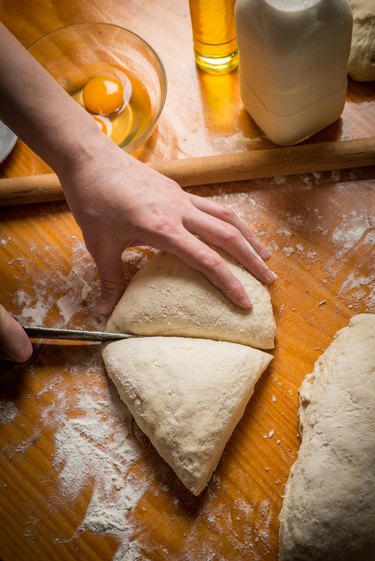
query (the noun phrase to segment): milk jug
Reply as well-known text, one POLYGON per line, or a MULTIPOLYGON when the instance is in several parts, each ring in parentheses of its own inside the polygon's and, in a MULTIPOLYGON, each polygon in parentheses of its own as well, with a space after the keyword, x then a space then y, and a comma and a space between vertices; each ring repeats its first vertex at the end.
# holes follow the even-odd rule
POLYGON ((236 32, 239 51, 239 69, 241 97, 248 112, 270 140, 281 145, 292 145, 305 139, 337 120, 341 114, 344 107, 347 84, 347 63, 350 52, 352 25, 352 13, 347 0, 237 0, 235 10, 236 32))

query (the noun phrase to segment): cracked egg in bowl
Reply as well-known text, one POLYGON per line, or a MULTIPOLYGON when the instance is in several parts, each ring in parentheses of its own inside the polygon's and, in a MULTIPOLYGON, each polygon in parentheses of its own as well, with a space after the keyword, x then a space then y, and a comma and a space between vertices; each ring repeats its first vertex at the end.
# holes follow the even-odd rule
POLYGON ((112 24, 100 23, 83 23, 67 26, 53 31, 39 39, 29 47, 29 51, 76 101, 92 116, 99 128, 117 144, 131 153, 145 143, 154 130, 165 102, 167 86, 165 70, 159 57, 149 44, 133 32, 112 24))

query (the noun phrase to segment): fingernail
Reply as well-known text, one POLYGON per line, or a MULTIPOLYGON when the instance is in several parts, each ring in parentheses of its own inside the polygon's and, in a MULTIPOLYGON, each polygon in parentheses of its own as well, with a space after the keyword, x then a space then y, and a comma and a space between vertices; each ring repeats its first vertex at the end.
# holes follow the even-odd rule
POLYGON ((260 254, 263 260, 267 260, 272 256, 272 252, 267 248, 262 248, 260 254))
POLYGON ((120 288, 113 288, 103 287, 101 293, 100 301, 97 307, 98 314, 106 315, 110 313, 113 309, 117 303, 120 298, 122 293, 120 288))
POLYGON ((277 276, 273 271, 269 270, 266 274, 266 281, 269 283, 271 283, 277 279, 277 276))
POLYGON ((112 311, 113 307, 109 301, 105 299, 102 299, 99 303, 97 307, 97 309, 98 313, 102 315, 106 315, 110 313, 112 311))
POLYGON ((240 307, 244 309, 250 309, 252 306, 251 300, 250 299, 246 293, 244 293, 243 296, 240 297, 239 302, 240 307))
POLYGON ((33 350, 33 348, 30 340, 28 339, 20 345, 19 348, 15 349, 12 359, 13 360, 20 363, 24 362, 29 359, 32 354, 33 350))

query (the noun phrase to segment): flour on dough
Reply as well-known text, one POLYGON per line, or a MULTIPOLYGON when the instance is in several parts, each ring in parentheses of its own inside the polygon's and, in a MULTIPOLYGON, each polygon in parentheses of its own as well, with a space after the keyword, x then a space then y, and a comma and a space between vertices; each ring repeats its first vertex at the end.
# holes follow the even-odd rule
POLYGON ((353 13, 353 31, 351 49, 348 65, 348 74, 354 79, 360 81, 368 81, 375 80, 375 0, 348 0, 353 13))
POLYGON ((252 310, 242 310, 233 304, 201 273, 184 264, 180 259, 170 254, 161 252, 148 261, 146 265, 134 276, 108 322, 107 329, 111 331, 129 332, 145 335, 177 336, 206 338, 229 341, 248 345, 262 349, 270 349, 274 347, 275 324, 269 290, 226 254, 220 252, 228 266, 244 286, 253 304, 252 310))
POLYGON ((300 418, 302 441, 297 461, 293 466, 285 491, 285 495, 280 517, 280 561, 374 561, 375 557, 375 315, 361 314, 352 318, 348 327, 339 331, 333 342, 316 363, 313 372, 306 377, 300 389, 300 418))
POLYGON ((224 448, 235 427, 240 419, 253 392, 256 381, 272 359, 271 355, 242 345, 208 340, 170 337, 139 337, 106 344, 102 352, 106 370, 116 386, 120 396, 127 406, 141 429, 148 437, 158 452, 171 467, 186 487, 195 495, 199 494, 207 483, 220 458, 224 448))

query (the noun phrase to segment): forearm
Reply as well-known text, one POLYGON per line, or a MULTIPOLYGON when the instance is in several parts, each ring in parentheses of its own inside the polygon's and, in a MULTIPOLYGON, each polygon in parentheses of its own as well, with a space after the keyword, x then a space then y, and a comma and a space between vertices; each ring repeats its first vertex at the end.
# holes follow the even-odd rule
POLYGON ((0 118, 33 150, 41 157, 58 173, 67 165, 72 165, 82 157, 86 158, 95 147, 103 142, 103 135, 89 114, 79 106, 0 22, 0 118))

